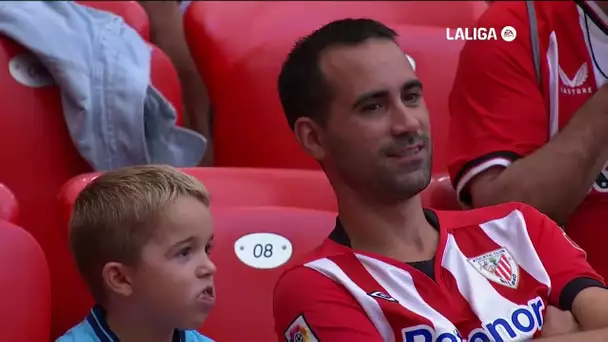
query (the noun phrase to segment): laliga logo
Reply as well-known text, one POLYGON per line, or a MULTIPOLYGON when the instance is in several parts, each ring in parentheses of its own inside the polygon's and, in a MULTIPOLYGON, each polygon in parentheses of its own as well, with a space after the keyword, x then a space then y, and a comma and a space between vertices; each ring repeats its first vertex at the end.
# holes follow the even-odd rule
MULTIPOLYGON (((485 28, 456 28, 454 32, 449 28, 446 28, 446 40, 498 40, 496 29, 494 28, 485 28)), ((500 32, 501 38, 506 42, 511 42, 516 39, 517 33, 514 27, 510 26, 505 26, 500 32)))

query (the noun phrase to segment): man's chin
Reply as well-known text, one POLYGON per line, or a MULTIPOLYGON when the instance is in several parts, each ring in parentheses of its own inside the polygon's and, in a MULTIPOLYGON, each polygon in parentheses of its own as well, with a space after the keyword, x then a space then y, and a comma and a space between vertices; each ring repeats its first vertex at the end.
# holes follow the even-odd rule
POLYGON ((418 170, 404 176, 404 178, 399 181, 396 187, 398 191, 400 198, 407 199, 411 198, 417 195, 426 189, 430 183, 431 179, 430 172, 427 170, 418 170))

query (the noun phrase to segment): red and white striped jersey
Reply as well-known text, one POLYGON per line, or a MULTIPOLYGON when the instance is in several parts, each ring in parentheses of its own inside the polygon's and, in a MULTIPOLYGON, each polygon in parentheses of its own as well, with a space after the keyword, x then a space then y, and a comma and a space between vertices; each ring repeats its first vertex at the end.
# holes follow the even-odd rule
POLYGON ((300 264, 288 270, 279 280, 275 289, 274 303, 275 329, 281 340, 292 341, 354 342, 405 341, 427 342, 434 341, 513 341, 529 339, 538 334, 543 325, 544 310, 549 304, 569 310, 575 297, 581 290, 590 286, 603 286, 603 281, 586 262, 584 252, 569 240, 557 225, 534 209, 519 203, 509 203, 498 206, 466 211, 445 212, 425 210, 428 219, 439 231, 439 244, 430 270, 425 270, 420 263, 409 264, 379 255, 350 249, 348 237, 339 222, 329 238, 300 264))
MULTIPOLYGON (((594 1, 535 1, 540 53, 540 86, 534 66, 528 12, 524 1, 493 2, 477 23, 478 27, 495 27, 498 31, 505 26, 513 26, 517 33, 515 40, 508 42, 501 40, 468 40, 461 53, 458 69, 449 101, 451 119, 448 152, 448 169, 460 199, 465 203, 470 203, 467 186, 474 177, 491 168, 508 166, 516 160, 527 156, 540 148, 568 124, 573 115, 606 81, 608 73, 608 17, 594 1)), ((608 238, 608 221, 604 218, 608 207, 608 163, 598 176, 588 196, 568 221, 565 231, 589 254, 589 263, 604 277, 608 276, 608 259, 605 249, 605 242, 608 238)))

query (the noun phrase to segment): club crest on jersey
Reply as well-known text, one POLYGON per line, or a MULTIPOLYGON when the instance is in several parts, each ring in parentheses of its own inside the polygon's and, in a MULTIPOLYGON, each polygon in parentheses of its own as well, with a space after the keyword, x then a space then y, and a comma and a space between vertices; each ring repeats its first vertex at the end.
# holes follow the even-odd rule
POLYGON ((308 325, 303 315, 299 315, 290 325, 284 333, 287 342, 318 342, 318 340, 308 325))
POLYGON ((513 289, 517 288, 519 280, 519 268, 517 263, 505 247, 473 258, 468 259, 469 263, 482 275, 486 278, 496 283, 513 289))

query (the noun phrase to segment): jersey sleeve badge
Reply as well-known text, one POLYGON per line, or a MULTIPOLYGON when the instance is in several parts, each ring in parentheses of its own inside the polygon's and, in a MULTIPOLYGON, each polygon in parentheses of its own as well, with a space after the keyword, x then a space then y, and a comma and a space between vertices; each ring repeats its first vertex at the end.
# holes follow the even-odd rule
POLYGON ((303 315, 299 315, 290 325, 285 332, 286 341, 291 342, 319 342, 319 341, 308 325, 303 315))
POLYGON ((519 267, 517 263, 506 248, 501 248, 473 258, 468 259, 469 263, 483 276, 489 280, 501 285, 514 289, 517 288, 519 280, 519 267))

